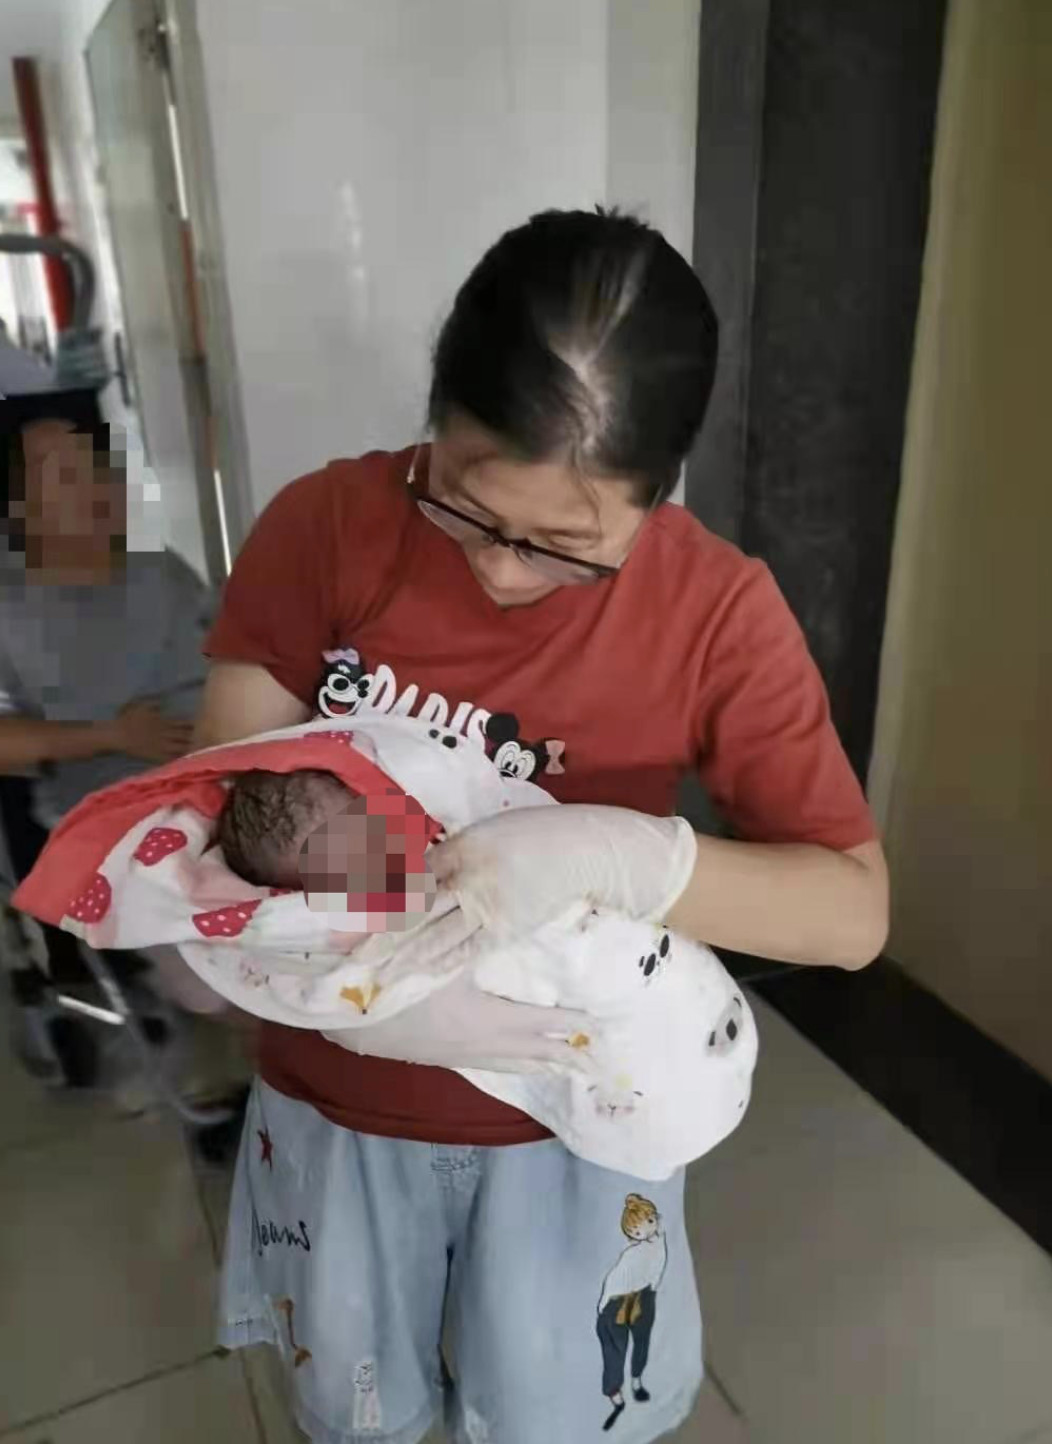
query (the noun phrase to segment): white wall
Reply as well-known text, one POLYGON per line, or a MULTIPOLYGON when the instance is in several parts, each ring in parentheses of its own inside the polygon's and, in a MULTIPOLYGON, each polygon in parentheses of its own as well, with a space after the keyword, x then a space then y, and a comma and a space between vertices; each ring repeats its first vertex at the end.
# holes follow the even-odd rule
POLYGON ((8 205, 32 201, 33 193, 31 178, 27 170, 15 160, 16 142, 0 139, 0 204, 8 205))
POLYGON ((607 198, 650 219, 689 260, 692 254, 696 139, 700 0, 608 0, 607 198))
POLYGON ((640 206, 688 253, 691 230, 698 5, 679 0, 654 5, 611 0, 310 0, 228 0, 198 5, 236 351, 247 428, 254 501, 261 506, 287 479, 332 457, 411 442, 422 427, 430 343, 460 281, 488 243, 537 209, 617 200, 640 206))
MULTIPOLYGON (((17 163, 14 156, 15 142, 0 137, 0 205, 10 205, 31 201, 33 197, 32 185, 28 172, 17 163)), ((15 336, 18 309, 12 279, 11 263, 25 265, 26 261, 16 261, 10 256, 0 256, 0 318, 5 322, 11 335, 15 336)))
MULTIPOLYGON (((247 433, 252 499, 258 509, 286 480, 335 456, 412 441, 422 426, 430 344, 459 284, 488 243, 539 208, 617 202, 642 212, 690 255, 700 0, 299 0, 196 0, 235 350, 247 433)), ((93 175, 95 161, 82 49, 107 0, 0 0, 0 20, 13 5, 47 36, 46 97, 53 112, 60 202, 101 266, 100 320, 110 331, 119 325, 112 263, 93 175)))
POLYGON ((0 0, 0 118, 17 117, 17 106, 11 62, 14 56, 48 54, 57 49, 63 0, 0 0))

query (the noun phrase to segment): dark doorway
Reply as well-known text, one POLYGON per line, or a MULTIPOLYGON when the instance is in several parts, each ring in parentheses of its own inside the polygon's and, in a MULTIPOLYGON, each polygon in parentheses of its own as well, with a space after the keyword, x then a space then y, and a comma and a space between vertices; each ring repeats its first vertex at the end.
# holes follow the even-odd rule
POLYGON ((863 778, 868 764, 924 241, 945 6, 942 0, 852 0, 705 0, 701 24, 695 263, 713 291, 723 328, 721 368, 710 418, 688 472, 687 504, 704 522, 768 562, 802 625, 829 687, 835 721, 852 763, 863 778))

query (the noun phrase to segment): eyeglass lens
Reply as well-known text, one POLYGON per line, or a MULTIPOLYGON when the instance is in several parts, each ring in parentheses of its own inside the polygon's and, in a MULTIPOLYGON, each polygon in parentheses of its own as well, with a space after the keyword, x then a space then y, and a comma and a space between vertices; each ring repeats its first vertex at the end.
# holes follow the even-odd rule
POLYGON ((511 545, 481 524, 452 514, 425 499, 418 499, 418 505, 425 516, 453 539, 461 543, 480 540, 508 547, 519 560, 550 580, 568 584, 585 584, 599 581, 601 574, 584 563, 568 558, 549 556, 528 546, 511 545))

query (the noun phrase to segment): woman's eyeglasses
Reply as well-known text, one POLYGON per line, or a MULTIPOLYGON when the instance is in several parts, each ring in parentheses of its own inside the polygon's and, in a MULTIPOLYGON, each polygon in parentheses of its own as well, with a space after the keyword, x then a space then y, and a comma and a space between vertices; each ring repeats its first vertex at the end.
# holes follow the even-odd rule
POLYGON ((500 546, 509 550, 520 560, 550 581, 564 585, 590 584, 617 576, 619 568, 572 557, 537 545, 526 539, 507 538, 496 528, 477 520, 454 508, 421 493, 415 482, 415 457, 406 481, 422 515, 460 544, 477 543, 500 546))

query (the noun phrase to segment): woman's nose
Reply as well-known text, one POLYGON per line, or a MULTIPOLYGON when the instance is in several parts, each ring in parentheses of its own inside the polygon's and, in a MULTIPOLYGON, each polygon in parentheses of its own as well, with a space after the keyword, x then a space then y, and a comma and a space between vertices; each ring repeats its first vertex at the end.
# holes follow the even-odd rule
POLYGON ((478 549, 474 558, 477 571, 484 581, 498 591, 527 590, 537 585, 538 577, 535 571, 509 548, 495 544, 478 549))

